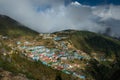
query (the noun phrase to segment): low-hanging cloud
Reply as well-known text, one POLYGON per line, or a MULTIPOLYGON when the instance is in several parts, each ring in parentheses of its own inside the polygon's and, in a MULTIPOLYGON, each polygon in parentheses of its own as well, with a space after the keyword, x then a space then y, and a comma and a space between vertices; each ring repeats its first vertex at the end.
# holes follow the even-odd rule
POLYGON ((110 27, 111 28, 113 32, 112 31, 111 35, 118 35, 120 34, 119 29, 120 31, 120 15, 119 17, 120 11, 120 6, 112 5, 106 5, 106 7, 101 5, 102 6, 91 6, 83 5, 76 1, 74 2, 69 2, 66 6, 65 4, 65 0, 0 0, 0 14, 6 15, 14 19, 24 25, 39 32, 51 32, 58 31, 66 29, 86 30, 87 30, 95 32, 105 32, 108 27, 110 27))

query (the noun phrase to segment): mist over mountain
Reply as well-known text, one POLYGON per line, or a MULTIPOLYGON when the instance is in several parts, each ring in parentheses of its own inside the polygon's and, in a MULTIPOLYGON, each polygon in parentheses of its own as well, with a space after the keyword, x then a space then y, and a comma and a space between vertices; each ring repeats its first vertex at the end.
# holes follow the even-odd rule
POLYGON ((0 80, 7 80, 5 79, 12 80, 120 80, 120 34, 120 1, 118 0, 60 0, 0 0, 0 80))
MULTIPOLYGON (((81 80, 81 79, 74 76, 70 76, 73 74, 67 74, 59 70, 57 70, 45 65, 40 61, 37 62, 32 60, 26 56, 23 55, 24 50, 20 50, 23 48, 19 48, 26 45, 26 49, 27 47, 26 42, 28 43, 32 43, 32 45, 27 45, 29 46, 28 49, 32 46, 37 47, 34 45, 41 45, 41 42, 43 42, 42 45, 47 46, 54 46, 57 44, 53 44, 55 41, 53 35, 53 38, 45 39, 40 36, 40 33, 38 33, 20 24, 16 21, 6 16, 0 16, 0 36, 1 34, 0 41, 0 67, 2 71, 1 75, 5 74, 3 75, 5 76, 1 76, 0 79, 6 78, 10 78, 11 80, 17 77, 19 80, 23 80, 23 78, 26 80, 32 79, 35 80, 48 80, 46 79, 53 80, 77 80, 81 80), (4 73, 2 72, 6 72, 6 74, 4 73), (19 44, 17 43, 20 42, 19 44), (21 42, 21 46, 20 44, 21 42)), ((70 44, 71 44, 70 51, 71 49, 70 53, 67 55, 73 54, 71 52, 75 52, 76 49, 85 52, 83 53, 91 57, 91 59, 90 60, 82 59, 77 62, 76 61, 74 62, 71 61, 72 64, 77 64, 79 61, 79 65, 83 65, 84 64, 88 66, 80 66, 85 69, 81 70, 81 68, 78 68, 76 72, 78 71, 81 75, 81 73, 85 75, 86 75, 86 79, 90 80, 94 79, 95 80, 119 80, 120 78, 118 74, 119 74, 120 68, 120 41, 117 40, 107 36, 102 35, 87 31, 82 31, 70 29, 67 30, 58 31, 50 34, 52 34, 58 36, 65 36, 69 37, 64 40, 64 39, 61 41, 56 41, 57 43, 58 44, 61 42, 68 42, 70 46, 70 44), (71 46, 75 47, 76 48, 72 48, 73 47, 71 46), (96 56, 92 55, 95 54, 96 56), (71 48, 73 49, 72 51, 71 48)), ((106 31, 108 33, 112 32, 111 31, 109 27, 106 31)), ((58 50, 60 48, 59 52, 62 49, 59 47, 57 47, 58 50)), ((29 50, 27 54, 31 54, 32 52, 29 53, 29 50)), ((58 52, 55 54, 59 54, 58 52)), ((35 54, 37 54, 38 53, 33 53, 35 54)))
POLYGON ((119 36, 120 32, 119 33, 120 27, 120 15, 119 17, 120 11, 120 7, 119 5, 111 4, 107 5, 109 4, 101 5, 101 4, 93 6, 84 4, 79 3, 81 2, 76 1, 58 0, 50 0, 52 1, 46 0, 19 0, 21 1, 15 0, 0 0, 0 14, 9 16, 22 24, 38 32, 53 32, 61 30, 71 29, 80 30, 86 30, 94 32, 106 33, 107 30, 106 29, 110 28, 111 30, 110 36, 119 36))

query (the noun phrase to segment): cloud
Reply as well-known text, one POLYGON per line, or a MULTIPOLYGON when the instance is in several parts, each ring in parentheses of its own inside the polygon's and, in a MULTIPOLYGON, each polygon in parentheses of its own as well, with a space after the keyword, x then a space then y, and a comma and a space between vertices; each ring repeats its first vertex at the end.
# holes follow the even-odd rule
POLYGON ((0 0, 0 14, 6 15, 14 19, 24 25, 39 32, 51 32, 58 31, 66 29, 86 30, 87 30, 95 32, 105 32, 108 27, 112 28, 114 34, 119 34, 119 32, 115 32, 119 29, 120 22, 119 24, 120 18, 119 13, 120 15, 120 9, 119 11, 120 6, 110 5, 106 8, 103 6, 94 6, 83 5, 78 2, 77 1, 68 3, 68 5, 65 5, 65 1, 63 0, 0 0), (108 24, 112 22, 112 25, 108 24), (114 21, 116 25, 114 25, 114 21))
POLYGON ((94 8, 93 13, 94 14, 97 16, 101 17, 100 18, 98 21, 98 23, 102 25, 103 26, 108 27, 106 29, 110 28, 111 30, 111 31, 110 35, 113 36, 120 36, 120 30, 119 32, 120 28, 120 14, 119 16, 120 12, 120 6, 116 5, 118 6, 114 5, 107 5, 105 6, 96 6, 98 7, 94 8))
POLYGON ((120 14, 119 16, 120 12, 120 4, 119 6, 117 5, 108 5, 104 6, 96 6, 95 10, 93 11, 95 15, 96 15, 105 19, 114 18, 112 19, 120 20, 120 14))

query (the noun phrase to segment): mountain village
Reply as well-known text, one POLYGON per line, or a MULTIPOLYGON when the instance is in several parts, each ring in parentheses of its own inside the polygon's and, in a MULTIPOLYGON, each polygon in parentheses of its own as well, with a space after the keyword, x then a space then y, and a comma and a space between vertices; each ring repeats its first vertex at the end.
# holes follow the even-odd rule
MULTIPOLYGON (((53 34, 49 34, 45 33, 46 34, 39 34, 39 35, 36 39, 31 41, 27 40, 10 40, 10 42, 6 43, 10 47, 13 49, 9 52, 6 52, 5 49, 2 49, 1 52, 2 52, 4 56, 9 55, 10 55, 17 50, 18 51, 20 51, 21 55, 20 53, 21 56, 25 56, 30 60, 36 61, 39 62, 39 61, 43 63, 43 64, 52 68, 55 69, 59 70, 67 74, 72 74, 74 76, 78 77, 83 80, 85 80, 87 76, 84 73, 85 66, 89 66, 89 65, 88 61, 92 58, 94 57, 94 58, 100 61, 106 61, 106 59, 104 59, 104 55, 99 55, 99 57, 97 57, 96 52, 95 54, 94 52, 92 57, 83 51, 81 50, 76 49, 72 43, 69 39, 70 36, 66 35, 62 36, 64 35, 53 34), (10 43, 15 43, 14 45, 10 43)), ((6 36, 0 36, 1 40, 6 40, 9 38, 6 36)), ((17 52, 16 52, 17 55, 19 53, 17 52)), ((1 42, 0 45, 2 45, 1 42)), ((11 61, 10 58, 9 61, 11 61)), ((113 61, 112 59, 111 61, 113 61)))

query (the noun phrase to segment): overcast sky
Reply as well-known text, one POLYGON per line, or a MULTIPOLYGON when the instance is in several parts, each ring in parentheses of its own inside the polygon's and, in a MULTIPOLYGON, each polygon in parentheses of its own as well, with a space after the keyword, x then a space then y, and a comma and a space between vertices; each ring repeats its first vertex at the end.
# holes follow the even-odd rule
POLYGON ((94 2, 95 0, 87 1, 89 0, 76 0, 78 1, 70 0, 0 0, 0 14, 9 16, 10 17, 14 19, 24 25, 39 32, 51 32, 58 31, 66 29, 86 30, 88 30, 94 32, 105 32, 108 27, 110 27, 112 31, 111 34, 112 35, 120 35, 120 13, 120 4, 118 4, 119 2, 118 3, 114 2, 116 0, 113 0, 113 2, 112 4, 112 0, 109 0, 108 2, 104 0, 103 0, 100 4, 100 0, 96 0, 98 2, 94 2), (104 2, 104 1, 105 1, 105 5, 104 2))

